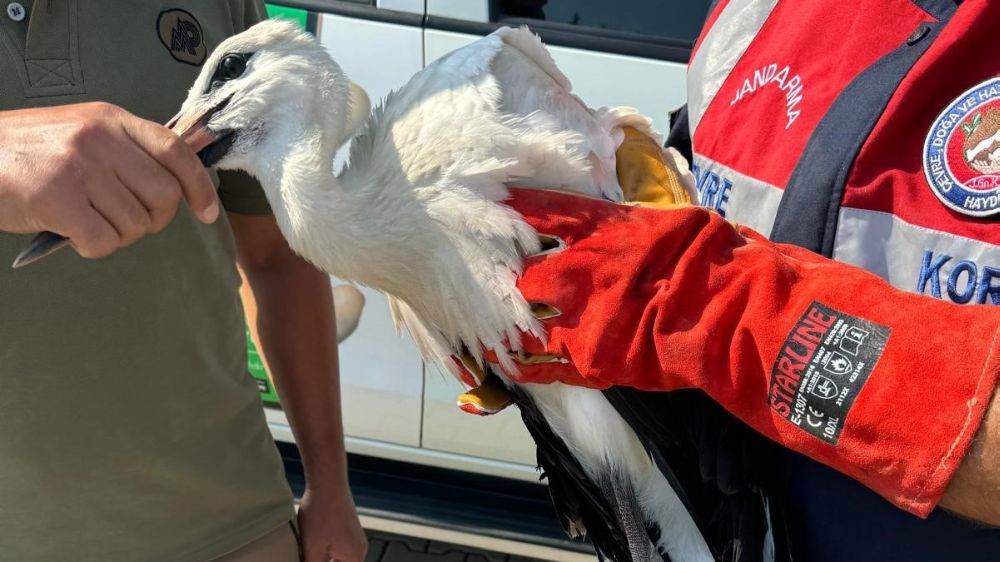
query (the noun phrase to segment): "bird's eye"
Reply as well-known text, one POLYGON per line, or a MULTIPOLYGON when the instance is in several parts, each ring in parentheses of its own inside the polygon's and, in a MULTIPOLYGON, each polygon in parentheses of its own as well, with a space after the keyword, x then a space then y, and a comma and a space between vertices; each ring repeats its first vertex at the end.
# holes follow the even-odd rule
POLYGON ((219 78, 224 81, 238 78, 243 74, 246 68, 246 60, 243 55, 231 54, 222 58, 218 71, 219 78))
POLYGON ((216 67, 214 72, 205 91, 206 93, 221 86, 226 82, 236 79, 243 75, 246 69, 247 62, 255 53, 252 52, 248 53, 231 53, 224 55, 216 67))

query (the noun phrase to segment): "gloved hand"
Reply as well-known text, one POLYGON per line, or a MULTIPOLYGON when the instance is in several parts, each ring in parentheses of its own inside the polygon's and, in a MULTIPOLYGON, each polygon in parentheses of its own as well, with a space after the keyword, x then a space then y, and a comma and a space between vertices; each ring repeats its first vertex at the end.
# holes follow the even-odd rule
MULTIPOLYGON (((647 207, 666 208, 691 205, 695 179, 683 157, 673 148, 665 149, 647 135, 627 126, 624 130, 625 139, 616 152, 616 164, 618 180, 623 192, 625 201, 647 207)), ((456 358, 460 367, 465 369, 466 376, 463 377, 472 388, 457 397, 457 405, 463 412, 483 416, 496 414, 512 404, 510 396, 500 380, 478 369, 470 359, 466 357, 467 369, 460 359, 456 358)))
POLYGON ((859 480, 900 507, 924 516, 934 507, 976 432, 1000 371, 1000 309, 988 306, 958 306, 895 289, 874 275, 794 247, 773 244, 747 229, 740 229, 709 210, 691 207, 664 211, 610 203, 557 192, 515 189, 509 202, 538 232, 551 250, 527 259, 518 287, 535 308, 549 335, 546 343, 526 337, 518 373, 506 373, 521 383, 559 382, 596 388, 623 386, 652 391, 699 388, 758 432, 859 480))
POLYGON ((695 179, 685 159, 674 148, 664 148, 647 135, 632 128, 624 128, 625 139, 616 152, 616 166, 617 178, 622 189, 625 201, 647 207, 668 208, 690 205, 695 194, 695 179))

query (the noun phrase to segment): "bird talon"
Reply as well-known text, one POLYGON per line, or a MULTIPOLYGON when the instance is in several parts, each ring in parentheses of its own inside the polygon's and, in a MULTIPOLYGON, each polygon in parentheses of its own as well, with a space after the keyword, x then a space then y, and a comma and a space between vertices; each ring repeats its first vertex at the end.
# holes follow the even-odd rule
POLYGON ((500 378, 490 373, 480 386, 458 396, 457 405, 464 412, 476 415, 486 416, 495 414, 503 410, 512 403, 512 397, 500 378))
POLYGON ((548 354, 531 354, 520 352, 511 352, 510 355, 515 362, 524 365, 534 365, 558 363, 568 363, 568 360, 560 356, 548 354))
POLYGON ((536 319, 543 320, 554 318, 561 315, 561 311, 555 307, 544 303, 530 303, 531 312, 536 319))
POLYGON ((538 239, 541 246, 541 251, 537 255, 544 255, 561 251, 566 248, 566 243, 560 238, 544 234, 538 234, 538 239))
POLYGON ((475 380, 477 388, 485 383, 489 376, 482 367, 477 362, 474 357, 464 350, 458 357, 464 368, 475 380))

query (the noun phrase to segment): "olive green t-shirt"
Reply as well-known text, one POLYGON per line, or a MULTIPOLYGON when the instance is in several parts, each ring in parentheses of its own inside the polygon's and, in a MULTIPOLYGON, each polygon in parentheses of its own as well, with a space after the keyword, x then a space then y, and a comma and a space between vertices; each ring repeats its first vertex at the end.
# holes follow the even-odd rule
MULTIPOLYGON (((234 550, 294 517, 293 501, 264 418, 256 386, 247 371, 245 336, 233 237, 224 216, 213 226, 200 225, 184 206, 168 228, 102 260, 84 260, 68 249, 23 269, 11 270, 8 265, 31 236, 0 233, 0 561, 207 561, 234 550)), ((218 42, 264 17, 263 4, 249 0, 19 0, 27 11, 21 22, 0 10, 0 110, 99 100, 109 101, 148 119, 163 123, 177 110, 207 55, 218 42)), ((245 176, 224 176, 219 195, 227 211, 250 214, 269 212, 259 186, 245 176)))

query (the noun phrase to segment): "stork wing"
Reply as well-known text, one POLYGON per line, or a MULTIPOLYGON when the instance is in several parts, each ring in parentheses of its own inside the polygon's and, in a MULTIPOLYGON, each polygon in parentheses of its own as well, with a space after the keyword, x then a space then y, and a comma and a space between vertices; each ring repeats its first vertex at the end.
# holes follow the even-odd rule
MULTIPOLYGON (((583 142, 581 150, 586 152, 591 169, 589 182, 563 186, 566 190, 616 201, 622 201, 622 192, 617 180, 616 152, 624 140, 623 127, 630 127, 650 137, 656 145, 662 146, 664 140, 653 128, 649 118, 630 107, 605 107, 592 109, 573 93, 570 81, 557 67, 550 53, 538 37, 525 27, 519 29, 503 28, 494 33, 503 39, 504 46, 495 56, 490 68, 501 84, 502 95, 500 109, 506 114, 558 124, 561 130, 573 130, 579 134, 583 142)), ((534 183, 531 187, 559 187, 559 185, 534 183)), ((673 162, 673 156, 665 152, 664 158, 673 162)), ((543 123, 538 126, 544 128, 547 124, 543 123)))
POLYGON ((686 504, 718 561, 725 562, 752 562, 787 559, 785 519, 778 507, 765 501, 764 490, 775 489, 776 469, 773 462, 777 446, 751 430, 700 391, 650 392, 621 387, 612 387, 603 393, 633 429, 686 504))
MULTIPOLYGON (((527 29, 501 28, 492 34, 448 54, 425 67, 375 110, 365 133, 352 145, 352 161, 392 159, 400 162, 408 179, 413 183, 439 181, 442 174, 451 178, 473 168, 478 179, 486 177, 501 184, 566 190, 617 201, 622 199, 615 163, 615 152, 624 138, 622 127, 633 127, 660 141, 649 120, 632 108, 590 108, 572 93, 570 81, 561 73, 541 41, 527 29), (396 154, 371 154, 375 139, 391 138, 396 154)), ((496 192, 482 188, 487 197, 496 201, 496 192)))
POLYGON ((427 326, 409 305, 397 298, 387 295, 390 311, 397 334, 401 335, 404 330, 410 334, 422 358, 434 360, 439 366, 451 372, 456 378, 460 378, 457 365, 447 360, 456 353, 452 346, 440 332, 427 326))

